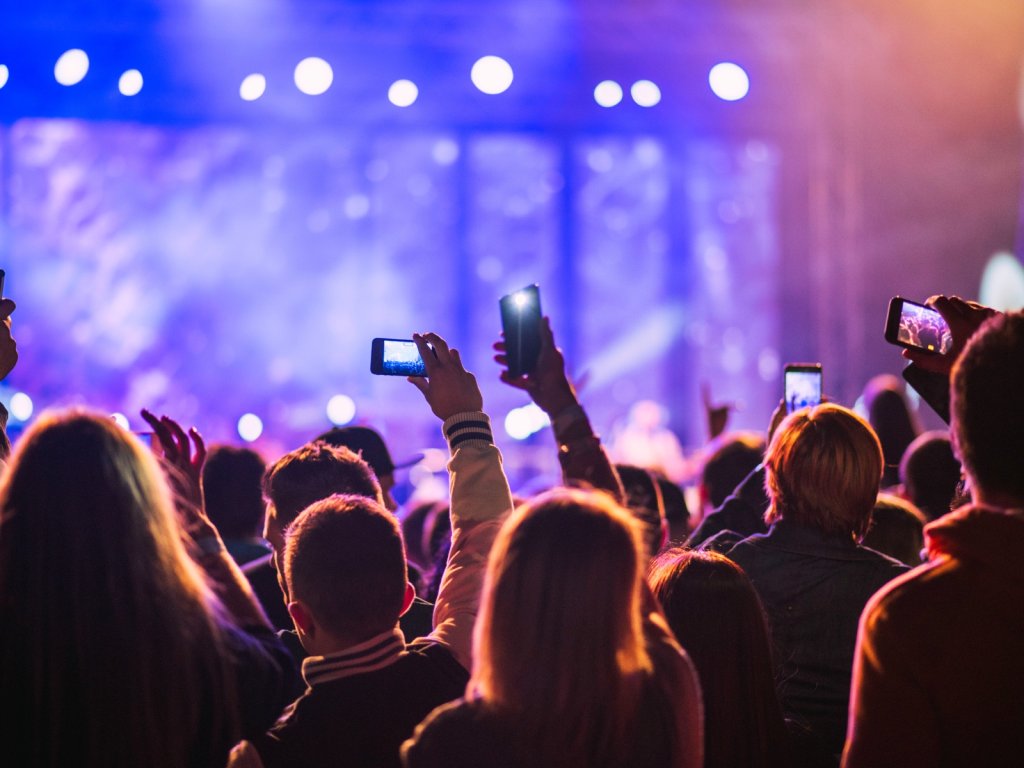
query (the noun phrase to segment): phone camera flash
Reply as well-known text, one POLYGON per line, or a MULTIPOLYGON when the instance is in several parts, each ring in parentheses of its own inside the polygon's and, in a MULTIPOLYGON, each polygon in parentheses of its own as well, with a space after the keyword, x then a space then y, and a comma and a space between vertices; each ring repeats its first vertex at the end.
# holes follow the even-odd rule
POLYGON ((527 305, 529 301, 529 297, 525 293, 521 292, 514 295, 514 301, 517 308, 522 308, 527 305))

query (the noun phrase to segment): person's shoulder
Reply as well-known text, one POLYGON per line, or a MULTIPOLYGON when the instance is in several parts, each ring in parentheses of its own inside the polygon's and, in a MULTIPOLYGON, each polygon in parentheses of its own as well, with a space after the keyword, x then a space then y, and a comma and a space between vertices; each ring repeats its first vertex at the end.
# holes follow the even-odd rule
MULTIPOLYGON (((881 621, 892 622, 907 622, 908 626, 937 617, 936 610, 937 604, 945 603, 951 588, 957 577, 956 564, 945 557, 929 562, 910 570, 903 566, 903 572, 880 588, 871 598, 865 608, 864 615, 869 624, 876 624, 881 621)), ((946 616, 940 610, 938 616, 946 616)))
POLYGON ((433 710, 416 729, 412 737, 406 741, 402 748, 402 753, 405 764, 413 768, 427 766, 455 766, 485 764, 497 756, 491 751, 498 746, 491 733, 492 720, 479 703, 470 700, 460 699, 440 706, 433 710))

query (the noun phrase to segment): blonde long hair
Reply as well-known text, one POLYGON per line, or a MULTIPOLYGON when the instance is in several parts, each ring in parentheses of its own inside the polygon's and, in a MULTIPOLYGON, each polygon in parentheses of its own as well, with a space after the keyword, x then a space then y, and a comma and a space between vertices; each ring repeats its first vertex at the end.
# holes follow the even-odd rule
POLYGON ((0 486, 0 688, 17 713, 0 721, 0 744, 35 766, 184 766, 193 756, 198 730, 208 727, 217 740, 233 737, 234 683, 223 662, 222 610, 184 546, 169 491, 155 458, 133 436, 104 417, 76 410, 45 415, 21 438, 0 486))
POLYGON ((517 732, 524 733, 539 765, 621 765, 627 757, 644 676, 652 671, 644 642, 641 608, 643 558, 640 532, 631 514, 602 493, 562 489, 548 493, 519 508, 501 530, 490 556, 481 612, 476 629, 474 663, 468 694, 496 712, 514 719, 517 732))

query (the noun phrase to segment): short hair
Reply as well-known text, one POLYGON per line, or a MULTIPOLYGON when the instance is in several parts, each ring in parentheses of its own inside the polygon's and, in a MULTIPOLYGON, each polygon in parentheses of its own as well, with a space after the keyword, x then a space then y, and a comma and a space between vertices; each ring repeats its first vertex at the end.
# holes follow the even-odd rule
POLYGON ((718 509, 739 485, 762 461, 765 448, 764 438, 760 435, 750 432, 736 432, 723 435, 715 439, 709 447, 702 471, 702 481, 712 508, 718 509))
POLYGON ((642 527, 644 548, 648 558, 654 557, 662 547, 664 541, 665 525, 665 509, 660 486, 651 470, 631 465, 617 464, 616 468, 626 496, 626 505, 642 527))
POLYGON ((383 497, 379 483, 369 466, 359 455, 344 447, 336 447, 320 442, 312 442, 285 455, 267 469, 263 481, 263 495, 273 504, 278 522, 283 529, 292 523, 308 505, 335 494, 359 495, 383 503, 383 497))
POLYGON ((829 535, 851 535, 859 539, 866 531, 878 492, 883 465, 882 449, 877 436, 866 421, 849 409, 833 404, 825 404, 795 412, 786 418, 773 436, 766 455, 766 489, 771 503, 765 515, 766 522, 770 524, 779 519, 790 520, 829 535))
POLYGON ((259 454, 251 449, 219 444, 210 450, 202 469, 202 481, 206 512, 221 534, 227 538, 244 538, 258 535, 265 511, 262 495, 261 481, 266 468, 265 462, 259 454))
POLYGON ((926 522, 924 514, 910 502, 892 494, 880 493, 872 511, 870 525, 861 542, 865 546, 894 558, 912 567, 921 565, 921 551, 924 545, 923 528, 926 522))
POLYGON ((899 469, 899 477, 907 497, 928 519, 933 520, 949 512, 961 478, 961 465, 954 454, 950 438, 946 432, 933 431, 922 434, 911 443, 902 457, 899 469))
POLYGON ((357 640, 368 638, 393 628, 401 613, 407 580, 407 569, 403 543, 398 521, 383 505, 364 496, 350 495, 333 495, 306 508, 287 529, 284 558, 284 575, 290 595, 308 606, 316 621, 330 632, 357 640))
POLYGON ((954 367, 951 390, 953 427, 961 460, 974 486, 989 493, 996 492, 1024 502, 1024 353, 1024 313, 1015 312, 991 317, 972 337, 954 367))

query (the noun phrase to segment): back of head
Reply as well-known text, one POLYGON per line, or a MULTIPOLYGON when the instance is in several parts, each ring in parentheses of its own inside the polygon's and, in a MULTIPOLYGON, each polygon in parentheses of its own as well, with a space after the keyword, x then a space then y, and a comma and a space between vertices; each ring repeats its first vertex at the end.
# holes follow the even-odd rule
POLYGON ((379 478, 392 474, 395 469, 395 465, 384 441, 378 432, 368 427, 360 426, 348 426, 344 427, 335 427, 317 437, 315 442, 322 442, 337 447, 347 448, 358 455, 369 464, 375 474, 379 478))
POLYGON ((961 466, 954 454, 951 441, 947 433, 938 431, 925 432, 914 440, 907 449, 901 461, 899 471, 900 481, 908 498, 929 520, 933 520, 949 512, 961 478, 961 466))
POLYGON ((912 504, 892 494, 880 493, 872 513, 870 526, 862 541, 863 545, 894 558, 912 567, 921 564, 921 551, 924 545, 923 528, 926 522, 925 516, 912 504))
POLYGON ((261 482, 266 466, 261 456, 251 449, 222 445, 213 447, 208 454, 202 470, 202 479, 206 512, 224 538, 241 539, 258 536, 264 513, 261 482))
POLYGON ((402 610, 407 580, 407 571, 403 544, 397 520, 378 502, 363 496, 335 495, 316 502, 303 511, 287 530, 284 560, 284 573, 290 596, 306 604, 318 623, 334 635, 354 644, 395 627, 402 610))
POLYGON ((562 488, 543 495, 516 510, 500 532, 490 556, 481 612, 476 628, 474 666, 469 690, 491 707, 515 715, 524 732, 531 733, 539 755, 573 755, 586 763, 602 745, 614 751, 631 723, 638 695, 636 672, 649 666, 643 643, 640 607, 642 555, 638 527, 629 512, 602 493, 562 488))
POLYGON ((761 435, 749 432, 737 432, 723 435, 716 439, 709 447, 702 471, 702 482, 711 509, 717 509, 736 488, 762 461, 765 447, 764 440, 761 435))
POLYGON ((869 425, 851 410, 834 404, 826 404, 795 412, 787 417, 774 434, 766 455, 766 489, 772 504, 764 517, 769 524, 781 518, 814 529, 825 535, 860 538, 866 530, 878 491, 882 468, 882 451, 877 437, 869 425))
POLYGON ((615 464, 625 492, 627 505, 642 526, 643 539, 646 556, 651 559, 663 546, 666 532, 664 504, 661 493, 661 489, 653 473, 646 469, 631 465, 615 464))
POLYGON ((698 671, 704 695, 706 765, 780 765, 786 750, 786 736, 783 716, 776 692, 767 623, 757 593, 741 568, 723 555, 713 552, 673 549, 664 553, 651 565, 648 580, 678 641, 689 654, 698 671))
POLYGON ((897 468, 906 449, 919 433, 920 429, 905 394, 905 390, 900 380, 890 374, 882 374, 871 379, 865 387, 864 402, 869 422, 877 435, 882 447, 886 471, 884 486, 893 485, 897 480, 897 468))
POLYGON ((1009 506, 1024 505, 1024 401, 1024 313, 1016 312, 997 316, 987 321, 971 339, 954 367, 951 386, 953 426, 958 452, 976 493, 981 492, 987 498, 998 497, 999 503, 1009 506))
MULTIPOLYGON (((32 764, 121 765, 182 765, 198 724, 200 691, 204 677, 219 687, 218 675, 216 603, 182 543, 169 491, 154 457, 130 434, 103 416, 72 411, 43 415, 21 439, 0 487, 0 666, 5 694, 19 701, 17 717, 4 723, 4 746, 32 764), (15 733, 18 747, 7 737, 15 733)), ((222 723, 227 711, 219 700, 216 716, 222 723)))
POLYGON ((680 542, 685 540, 689 533, 689 526, 690 514, 683 489, 677 484, 661 475, 656 475, 656 477, 664 504, 665 518, 669 528, 670 540, 680 542))
POLYGON ((288 453, 268 468, 263 478, 263 493, 273 506, 278 524, 285 530, 307 506, 334 494, 357 495, 372 499, 384 505, 380 486, 371 468, 362 458, 348 448, 332 446, 322 442, 314 442, 288 453))

